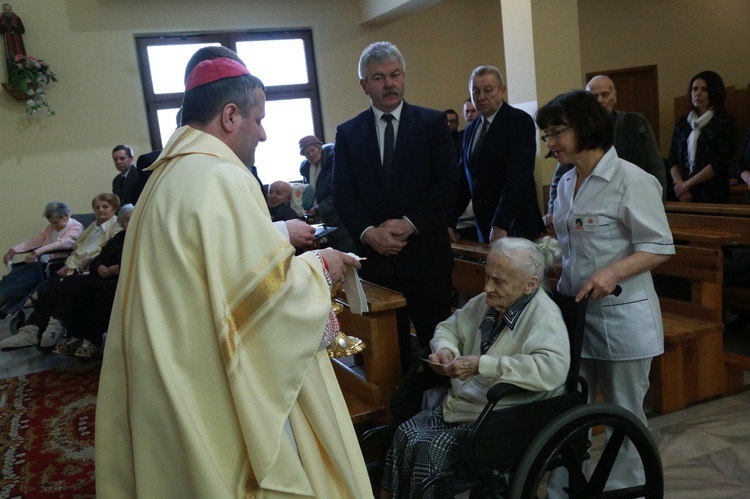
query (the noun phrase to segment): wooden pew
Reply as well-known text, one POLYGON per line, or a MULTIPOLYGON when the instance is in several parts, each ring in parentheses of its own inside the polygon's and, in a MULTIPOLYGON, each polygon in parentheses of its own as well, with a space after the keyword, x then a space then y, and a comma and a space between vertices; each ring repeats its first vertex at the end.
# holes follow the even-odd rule
POLYGON ((730 204, 708 203, 685 203, 674 201, 667 201, 665 204, 665 211, 668 213, 688 213, 710 215, 721 216, 750 217, 750 204, 730 204))
POLYGON ((354 424, 372 420, 387 420, 388 410, 391 395, 402 378, 396 324, 396 309, 406 306, 406 300, 401 294, 362 280, 370 312, 360 315, 351 313, 343 293, 337 296, 337 300, 344 305, 344 309, 338 316, 344 333, 361 338, 366 344, 366 348, 362 351, 364 378, 353 369, 337 358, 331 360, 354 424))
POLYGON ((725 393, 725 374, 723 345, 722 298, 721 286, 723 279, 722 253, 720 249, 703 248, 693 246, 675 245, 676 253, 666 262, 651 271, 655 274, 685 279, 691 282, 691 295, 689 301, 660 297, 664 330, 664 354, 654 359, 651 370, 655 409, 661 413, 669 413, 683 408, 688 404, 725 393))
MULTIPOLYGON (((667 212, 670 225, 676 225, 698 227, 709 227, 713 229, 732 231, 738 234, 737 243, 748 245, 750 241, 750 220, 739 207, 720 208, 711 214, 711 209, 714 205, 701 207, 702 213, 687 213, 692 207, 687 207, 678 212, 667 212)), ((750 370, 750 358, 730 352, 725 352, 726 380, 725 394, 732 394, 744 390, 744 372, 750 370)), ((750 312, 750 289, 725 284, 722 288, 722 301, 724 309, 730 309, 750 312)))
MULTIPOLYGON (((730 186, 730 203, 737 204, 743 204, 747 198, 747 194, 750 193, 747 185, 743 182, 741 180, 739 184, 730 186)), ((743 137, 741 135, 737 137, 740 139, 743 137)))
POLYGON ((740 236, 737 232, 712 228, 695 227, 674 225, 670 225, 670 229, 672 233, 674 241, 685 241, 697 246, 719 248, 724 245, 738 242, 740 236))

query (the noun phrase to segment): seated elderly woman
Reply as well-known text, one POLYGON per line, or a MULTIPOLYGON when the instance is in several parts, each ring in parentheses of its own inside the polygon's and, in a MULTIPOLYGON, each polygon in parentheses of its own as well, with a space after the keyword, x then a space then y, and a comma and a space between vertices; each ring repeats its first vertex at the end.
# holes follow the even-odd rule
MULTIPOLYGON (((42 263, 56 252, 72 249, 81 234, 83 227, 79 222, 70 218, 70 210, 66 204, 58 201, 52 201, 47 204, 42 215, 50 222, 41 233, 9 249, 3 257, 3 263, 7 265, 12 261, 16 254, 27 253, 23 263, 15 266, 0 282, 0 307, 11 301, 24 298, 34 291, 44 278, 42 263)), ((0 317, 5 317, 1 310, 0 317)))
POLYGON ((558 307, 540 286, 546 270, 559 258, 560 252, 556 240, 546 237, 538 243, 519 238, 502 238, 493 243, 487 259, 484 293, 475 297, 445 321, 438 325, 430 345, 433 352, 428 358, 434 371, 451 377, 451 387, 441 405, 421 412, 398 428, 387 456, 380 497, 410 497, 423 479, 434 473, 445 469, 459 457, 462 442, 487 402, 486 396, 489 389, 499 382, 510 383, 531 391, 502 400, 498 406, 505 407, 562 394, 570 363, 570 349, 567 329, 558 307))
MULTIPOLYGON (((56 274, 60 278, 75 274, 81 274, 87 271, 92 259, 96 257, 109 239, 123 229, 114 218, 120 207, 119 199, 116 195, 108 193, 100 193, 91 201, 96 220, 85 229, 76 243, 70 256, 66 259, 65 264, 56 274)), ((18 334, 6 338, 0 342, 0 351, 9 351, 39 345, 39 331, 37 327, 29 325, 20 328, 18 334)), ((50 287, 57 285, 59 281, 50 279, 50 287)))
POLYGON ((126 232, 134 206, 128 203, 121 208, 117 218, 118 223, 125 229, 111 238, 90 265, 91 272, 86 275, 74 275, 66 277, 57 289, 57 293, 47 293, 42 301, 37 305, 28 322, 39 327, 47 325, 38 348, 46 352, 53 348, 54 353, 74 356, 85 359, 95 357, 100 350, 102 335, 107 329, 112 309, 120 271, 120 266, 126 232), (67 333, 68 339, 63 343, 55 345, 60 335, 60 325, 67 333))

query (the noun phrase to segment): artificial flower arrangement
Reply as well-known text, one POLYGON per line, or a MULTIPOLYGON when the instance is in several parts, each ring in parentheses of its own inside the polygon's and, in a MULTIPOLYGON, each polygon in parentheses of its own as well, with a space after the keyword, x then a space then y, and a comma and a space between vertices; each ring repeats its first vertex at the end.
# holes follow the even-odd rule
POLYGON ((17 54, 9 66, 8 83, 16 87, 22 92, 29 96, 26 102, 26 113, 32 115, 41 110, 42 107, 46 107, 48 116, 56 115, 50 107, 47 100, 46 89, 46 85, 51 82, 58 82, 57 77, 50 69, 49 64, 42 60, 31 56, 17 54))

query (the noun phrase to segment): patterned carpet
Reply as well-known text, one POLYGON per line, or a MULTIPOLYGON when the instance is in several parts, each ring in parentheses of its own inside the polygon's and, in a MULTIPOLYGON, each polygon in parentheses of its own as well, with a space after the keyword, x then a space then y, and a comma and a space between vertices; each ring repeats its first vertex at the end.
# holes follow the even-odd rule
POLYGON ((94 427, 97 389, 101 364, 97 361, 67 368, 50 370, 0 381, 0 474, 0 498, 95 498, 94 465, 94 427))

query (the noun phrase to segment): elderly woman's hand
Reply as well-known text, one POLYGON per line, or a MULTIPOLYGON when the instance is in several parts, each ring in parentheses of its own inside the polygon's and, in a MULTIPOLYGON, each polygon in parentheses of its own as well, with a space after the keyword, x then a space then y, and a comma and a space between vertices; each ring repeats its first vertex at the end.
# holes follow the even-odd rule
POLYGON ((38 255, 33 251, 26 255, 25 262, 29 264, 32 263, 33 263, 38 260, 38 255))
POLYGON ((452 378, 458 378, 463 381, 468 379, 475 375, 479 374, 478 368, 479 356, 462 356, 457 358, 449 365, 445 369, 445 373, 452 378))
POLYGON ((9 249, 3 257, 3 263, 7 265, 10 260, 12 260, 16 253, 13 249, 9 249))
POLYGON ((437 352, 433 353, 428 356, 428 360, 430 361, 430 366, 433 370, 435 372, 440 375, 447 376, 445 369, 445 367, 451 363, 454 359, 453 354, 450 350, 444 348, 437 352))
POLYGON ((63 278, 68 275, 67 274, 69 270, 69 269, 66 264, 62 268, 57 271, 57 275, 62 278, 63 278))

